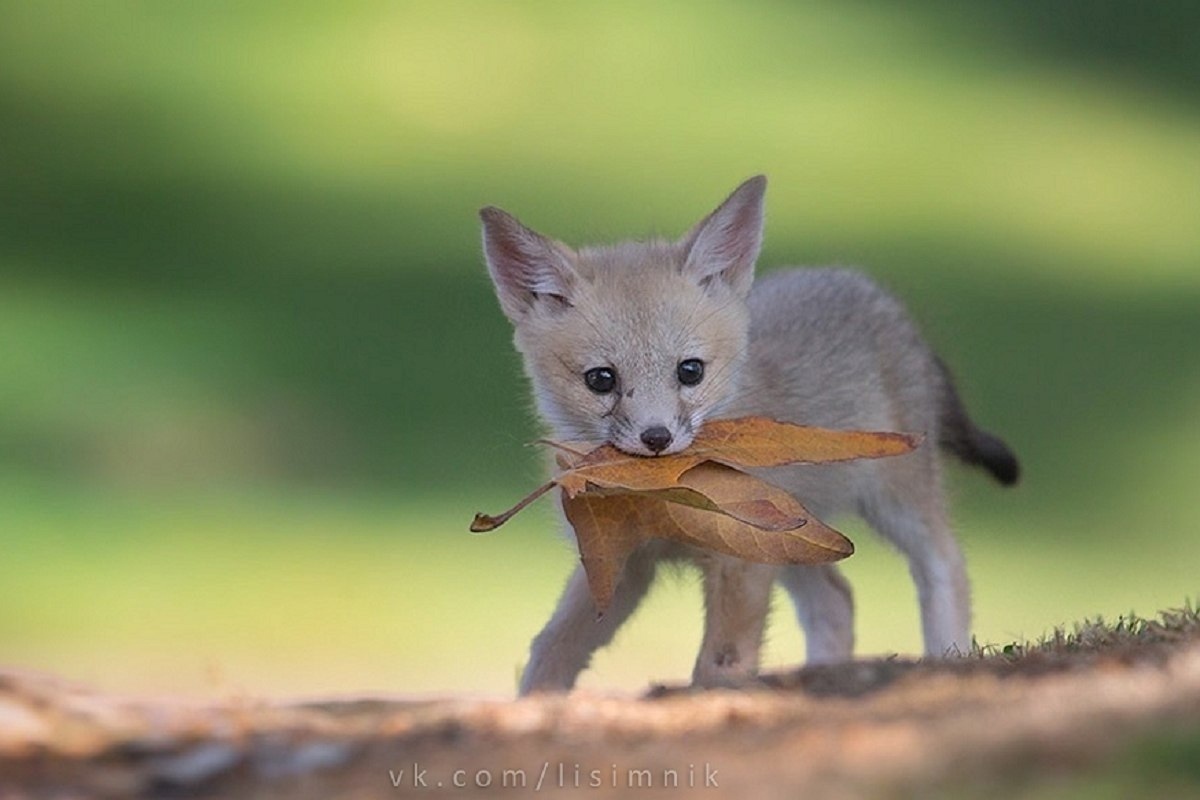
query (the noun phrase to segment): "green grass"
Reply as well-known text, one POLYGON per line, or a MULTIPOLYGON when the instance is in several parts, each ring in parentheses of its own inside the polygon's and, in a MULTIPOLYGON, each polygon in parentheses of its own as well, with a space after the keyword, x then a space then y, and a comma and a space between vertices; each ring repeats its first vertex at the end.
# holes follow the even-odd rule
MULTIPOLYGON (((973 412, 1021 453, 1027 480, 1012 493, 955 477, 956 515, 974 575, 980 639, 1001 642, 1038 634, 1063 620, 1163 607, 1197 591, 1200 455, 1189 432, 1200 430, 1200 104, 1194 11, 1070 3, 1015 10, 1003 4, 746 4, 356 3, 337 6, 4 4, 0 8, 0 542, 0 647, 6 660, 132 688, 281 692, 362 688, 507 690, 573 559, 542 516, 483 540, 463 532, 475 509, 504 507, 537 481, 538 465, 522 444, 535 436, 517 360, 479 261, 476 207, 495 202, 570 243, 682 231, 749 173, 771 175, 766 263, 862 263, 904 297, 956 371, 973 412)), ((626 685, 686 675, 699 635, 698 591, 689 576, 660 587, 613 652, 599 657, 591 686, 626 685)), ((900 560, 859 534, 860 552, 846 567, 858 587, 864 652, 912 651, 917 644, 914 595, 900 560)), ((781 602, 770 649, 772 664, 795 661, 802 647, 781 602)))
POLYGON ((1060 626, 1034 640, 1015 641, 1002 644, 973 642, 971 656, 978 658, 988 658, 1000 656, 1009 661, 1019 660, 1025 657, 1042 655, 1070 657, 1076 654, 1110 652, 1169 644, 1180 645, 1195 639, 1200 631, 1200 611, 1190 599, 1186 599, 1182 607, 1163 610, 1156 617, 1148 618, 1133 613, 1120 615, 1109 622, 1102 616, 1073 623, 1070 629, 1060 626))

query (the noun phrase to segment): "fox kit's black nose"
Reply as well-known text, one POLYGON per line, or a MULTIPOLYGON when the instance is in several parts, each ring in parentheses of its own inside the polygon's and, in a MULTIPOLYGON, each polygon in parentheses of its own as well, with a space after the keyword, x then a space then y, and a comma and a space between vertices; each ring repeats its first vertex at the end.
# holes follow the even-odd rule
POLYGON ((656 426, 645 429, 640 435, 642 441, 653 453, 658 453, 664 450, 671 442, 673 437, 670 431, 664 426, 656 426))

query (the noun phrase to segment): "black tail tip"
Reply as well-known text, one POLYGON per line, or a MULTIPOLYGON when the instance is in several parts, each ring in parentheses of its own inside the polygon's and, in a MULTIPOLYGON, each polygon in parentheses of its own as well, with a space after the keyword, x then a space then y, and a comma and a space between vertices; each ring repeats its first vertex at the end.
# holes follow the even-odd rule
POLYGON ((1004 458, 985 464, 988 470, 1002 486, 1014 486, 1020 481, 1020 465, 1016 457, 1009 453, 1004 458))
POLYGON ((978 463, 982 466, 1001 484, 1005 486, 1013 486, 1019 482, 1021 470, 1019 460, 1009 447, 1000 439, 990 434, 980 431, 976 435, 975 447, 978 463))

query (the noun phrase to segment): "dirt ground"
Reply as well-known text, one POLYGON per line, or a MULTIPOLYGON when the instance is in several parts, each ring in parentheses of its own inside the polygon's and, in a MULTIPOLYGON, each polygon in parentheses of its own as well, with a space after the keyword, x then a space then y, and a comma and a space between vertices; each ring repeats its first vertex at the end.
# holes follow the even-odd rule
POLYGON ((656 687, 641 697, 572 694, 514 701, 498 699, 351 697, 318 702, 182 702, 106 696, 49 676, 0 671, 0 798, 47 797, 377 798, 462 792, 481 797, 537 793, 615 796, 790 797, 1200 797, 1200 623, 1194 610, 1164 613, 1159 620, 1085 624, 1035 644, 987 648, 945 661, 875 660, 772 674, 742 688, 699 692, 680 687, 656 687))

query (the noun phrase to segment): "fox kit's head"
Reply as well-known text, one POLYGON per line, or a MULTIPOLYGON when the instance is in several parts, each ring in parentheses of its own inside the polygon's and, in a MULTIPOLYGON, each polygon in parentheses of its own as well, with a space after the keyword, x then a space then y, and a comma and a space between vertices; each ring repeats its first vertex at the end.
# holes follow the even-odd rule
POLYGON ((560 438, 611 443, 630 454, 651 455, 677 452, 690 445, 701 422, 720 411, 735 394, 748 340, 748 317, 745 305, 762 239, 764 176, 745 181, 726 201, 677 242, 653 241, 574 249, 532 231, 506 212, 490 207, 482 210, 484 251, 502 309, 515 326, 515 340, 534 388, 538 410, 560 438))

